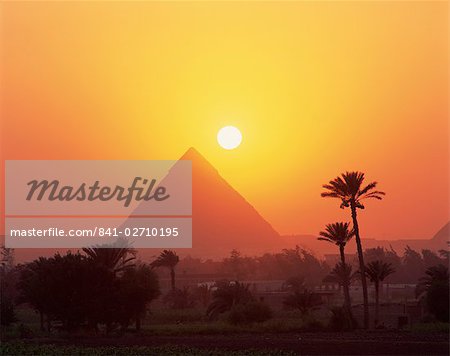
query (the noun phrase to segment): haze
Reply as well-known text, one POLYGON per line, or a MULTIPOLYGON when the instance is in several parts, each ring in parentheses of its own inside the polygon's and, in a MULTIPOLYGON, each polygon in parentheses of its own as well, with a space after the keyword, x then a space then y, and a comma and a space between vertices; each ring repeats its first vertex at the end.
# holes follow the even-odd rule
POLYGON ((338 210, 336 201, 320 198, 321 185, 346 170, 361 170, 387 194, 383 202, 370 202, 360 217, 364 236, 387 239, 410 238, 429 238, 448 221, 449 174, 448 169, 448 4, 444 2, 381 2, 187 3, 143 2, 81 3, 77 2, 47 3, 8 2, 2 4, 1 32, 2 104, 2 154, 4 159, 177 159, 191 146, 196 147, 232 186, 244 196, 281 234, 300 233, 316 234, 331 220, 348 220, 348 212, 338 210), (239 127, 245 139, 240 147, 232 151, 223 150, 216 142, 216 132, 227 124, 239 127))

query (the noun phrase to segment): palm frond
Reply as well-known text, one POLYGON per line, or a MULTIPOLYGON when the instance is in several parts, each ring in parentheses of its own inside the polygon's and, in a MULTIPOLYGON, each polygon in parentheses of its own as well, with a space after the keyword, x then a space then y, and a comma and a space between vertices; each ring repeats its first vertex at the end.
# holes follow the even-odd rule
POLYGON ((395 270, 390 263, 383 262, 379 260, 378 260, 370 262, 366 266, 366 267, 365 271, 367 276, 372 282, 376 283, 381 282, 391 274, 395 272, 395 270))
POLYGON ((346 222, 335 222, 337 223, 327 224, 324 231, 322 231, 318 234, 322 237, 318 237, 318 240, 327 241, 333 243, 337 245, 341 245, 345 246, 348 241, 353 237, 355 233, 354 230, 349 228, 350 223, 346 222))
POLYGON ((360 201, 360 200, 372 198, 379 200, 381 200, 385 193, 381 191, 371 191, 377 186, 377 182, 374 181, 363 187, 362 186, 365 177, 364 173, 356 171, 347 171, 329 182, 329 183, 322 186, 326 191, 321 193, 321 197, 328 197, 341 199, 340 208, 344 209, 348 207, 353 206, 360 209, 364 209, 364 205, 360 201))
POLYGON ((156 260, 155 260, 149 265, 153 268, 164 267, 171 268, 175 267, 178 263, 179 261, 179 257, 174 251, 170 250, 163 250, 156 260))
POLYGON ((363 195, 369 191, 373 189, 377 186, 377 182, 375 181, 368 184, 368 185, 359 191, 359 195, 363 195))

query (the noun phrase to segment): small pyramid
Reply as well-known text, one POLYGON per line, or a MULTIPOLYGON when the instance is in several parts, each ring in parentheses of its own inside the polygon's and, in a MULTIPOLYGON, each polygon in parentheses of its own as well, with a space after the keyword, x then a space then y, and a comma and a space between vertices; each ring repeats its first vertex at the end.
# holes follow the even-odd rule
POLYGON ((446 243, 449 241, 450 241, 450 222, 447 222, 432 238, 433 241, 437 242, 446 243))

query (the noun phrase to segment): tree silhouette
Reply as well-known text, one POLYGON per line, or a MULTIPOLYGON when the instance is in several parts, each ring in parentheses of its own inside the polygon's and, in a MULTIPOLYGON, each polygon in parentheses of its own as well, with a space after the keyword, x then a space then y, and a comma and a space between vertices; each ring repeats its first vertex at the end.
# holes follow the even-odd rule
POLYGON ((96 263, 90 258, 79 253, 73 254, 69 252, 65 255, 57 254, 50 258, 42 258, 20 266, 20 281, 18 286, 21 293, 19 301, 27 303, 41 313, 41 327, 43 328, 43 317, 47 315, 48 327, 49 332, 52 321, 60 321, 64 329, 68 331, 74 331, 83 326, 97 330, 98 323, 105 325, 107 332, 120 325, 125 329, 131 320, 136 320, 136 328, 140 327, 140 318, 145 310, 147 304, 159 294, 158 282, 155 274, 148 266, 144 265, 124 269, 120 275, 102 265, 96 263))
MULTIPOLYGON (((326 276, 322 281, 325 282, 337 283, 344 288, 346 285, 350 286, 351 282, 358 277, 359 279, 358 273, 353 271, 352 266, 348 264, 344 264, 341 262, 336 264, 334 268, 331 270, 330 274, 326 276)), ((350 313, 348 306, 344 304, 344 308, 335 308, 336 313, 340 313, 345 312, 345 316, 341 316, 341 321, 345 320, 345 330, 351 330, 355 328, 357 324, 350 309, 350 313)), ((345 293, 345 288, 343 292, 345 293)), ((350 296, 347 297, 350 299, 350 296)))
POLYGON ((43 332, 44 328, 44 316, 49 314, 50 307, 47 295, 50 290, 49 286, 51 278, 50 272, 51 264, 51 260, 43 257, 38 257, 40 258, 19 267, 20 279, 18 285, 20 292, 18 300, 19 303, 27 302, 30 306, 38 312, 40 316, 40 327, 43 332))
POLYGON ((439 321, 445 322, 449 322, 449 302, 448 304, 449 296, 449 271, 448 267, 440 264, 429 268, 425 272, 426 276, 421 278, 416 288, 416 295, 421 299, 425 298, 428 309, 439 321))
POLYGON ((337 283, 342 286, 347 279, 350 283, 349 284, 354 280, 360 277, 358 272, 353 272, 353 269, 351 265, 347 264, 342 264, 341 262, 336 264, 334 268, 331 271, 323 280, 325 282, 337 283))
POLYGON ((163 299, 163 303, 168 305, 172 309, 184 309, 191 308, 195 307, 196 301, 195 295, 194 295, 189 287, 185 286, 182 288, 177 288, 168 292, 163 299))
POLYGON ((319 295, 306 289, 305 288, 302 292, 296 291, 288 296, 284 299, 283 304, 289 308, 298 309, 303 316, 307 315, 311 309, 323 303, 319 295))
POLYGON ((162 267, 168 268, 170 270, 171 282, 171 286, 172 290, 175 290, 175 268, 176 266, 179 262, 179 257, 174 251, 170 250, 163 250, 156 260, 155 260, 149 265, 153 268, 157 268, 162 267))
POLYGON ((414 283, 425 273, 426 269, 421 254, 413 249, 408 245, 407 245, 402 256, 402 260, 404 268, 403 269, 405 273, 404 280, 408 283, 414 283))
POLYGON ((370 262, 366 266, 365 273, 372 283, 374 283, 375 289, 375 299, 376 303, 375 312, 375 325, 377 325, 379 320, 379 287, 381 282, 391 274, 395 272, 395 270, 390 263, 383 262, 379 260, 370 262))
POLYGON ((118 295, 120 299, 121 308, 120 313, 122 327, 126 327, 130 323, 130 319, 135 319, 136 331, 140 331, 141 327, 141 319, 146 310, 147 304, 157 297, 159 294, 159 285, 158 280, 155 274, 147 264, 141 264, 133 268, 129 268, 125 270, 119 281, 119 291, 118 295))
POLYGON ((128 247, 114 248, 107 248, 99 246, 100 247, 84 248, 82 249, 83 251, 93 263, 103 267, 112 272, 116 274, 124 271, 135 266, 133 262, 136 258, 136 251, 128 247))
POLYGON ((247 302, 253 301, 253 297, 249 289, 249 285, 241 283, 234 281, 230 282, 230 281, 225 280, 217 282, 217 289, 213 293, 213 301, 208 307, 206 312, 209 319, 214 319, 220 314, 231 309, 234 305, 249 303, 247 302))
MULTIPOLYGON (((344 290, 345 304, 346 309, 349 315, 350 320, 354 318, 352 316, 350 294, 349 292, 350 276, 347 276, 346 269, 345 251, 345 247, 347 243, 355 234, 353 229, 349 229, 349 223, 345 222, 337 222, 335 223, 326 225, 325 231, 321 231, 318 240, 325 241, 337 245, 339 249, 342 267, 342 271, 335 270, 336 273, 341 272, 342 284, 344 290)), ((339 268, 337 265, 335 268, 339 268)))
POLYGON ((223 259, 222 264, 222 268, 225 274, 229 274, 232 275, 233 279, 238 280, 244 279, 254 268, 254 260, 251 258, 242 256, 238 250, 234 249, 231 252, 229 257, 223 259))
POLYGON ((371 182, 363 188, 364 173, 356 171, 354 172, 347 172, 338 177, 323 186, 327 191, 321 193, 321 197, 329 197, 341 199, 341 208, 350 208, 357 247, 359 262, 361 273, 361 280, 363 292, 364 306, 364 326, 367 330, 369 326, 369 310, 367 284, 365 273, 365 268, 363 252, 357 218, 357 209, 364 209, 363 200, 371 198, 381 200, 385 193, 380 191, 374 190, 377 186, 377 182, 371 182))
POLYGON ((418 296, 429 289, 433 282, 438 281, 447 281, 449 278, 449 271, 447 267, 441 264, 428 268, 425 273, 427 275, 419 279, 419 283, 416 288, 416 295, 418 296))
POLYGON ((100 321, 108 326, 113 324, 114 311, 117 307, 116 302, 116 278, 114 273, 88 259, 79 253, 73 254, 69 252, 65 255, 57 254, 50 258, 41 258, 25 265, 21 269, 21 276, 19 287, 21 294, 21 302, 27 302, 41 313, 41 327, 43 327, 43 314, 47 315, 48 330, 53 319, 62 322, 64 330, 71 331, 76 329, 81 325, 87 323, 95 328, 100 321))
POLYGON ((16 296, 15 286, 17 282, 17 271, 14 267, 14 250, 0 246, 0 322, 2 326, 6 326, 17 320, 16 318, 14 300, 16 296))

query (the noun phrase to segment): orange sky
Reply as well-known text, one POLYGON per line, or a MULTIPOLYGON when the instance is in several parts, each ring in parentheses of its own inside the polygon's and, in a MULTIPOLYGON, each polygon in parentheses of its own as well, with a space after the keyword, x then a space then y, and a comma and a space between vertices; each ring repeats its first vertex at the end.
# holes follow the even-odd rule
POLYGON ((251 2, 245 3, 127 2, 2 2, 1 7, 1 85, 2 155, 4 159, 177 159, 190 146, 196 147, 261 213, 280 233, 317 233, 326 223, 349 219, 349 212, 338 209, 338 201, 320 199, 321 185, 345 170, 361 169, 387 193, 385 201, 370 201, 361 217, 363 237, 393 238, 412 237, 430 237, 449 219, 448 82, 448 2, 251 2), (243 134, 243 144, 236 150, 226 151, 217 146, 216 135, 219 128, 230 124, 239 127, 243 134))

